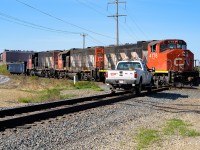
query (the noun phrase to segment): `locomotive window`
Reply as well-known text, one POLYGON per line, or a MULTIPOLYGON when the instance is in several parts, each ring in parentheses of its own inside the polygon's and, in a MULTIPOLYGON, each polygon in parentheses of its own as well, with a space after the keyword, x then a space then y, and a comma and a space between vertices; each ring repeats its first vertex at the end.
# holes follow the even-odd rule
POLYGON ((151 52, 156 52, 156 44, 154 45, 152 45, 151 48, 151 52))
POLYGON ((182 49, 185 50, 187 49, 187 46, 186 45, 182 45, 182 49))
POLYGON ((169 48, 172 49, 176 48, 176 44, 169 44, 169 48))
POLYGON ((181 49, 182 47, 182 45, 178 44, 177 44, 177 48, 181 49))
POLYGON ((160 47, 160 52, 162 52, 166 50, 167 46, 166 44, 161 44, 160 47))

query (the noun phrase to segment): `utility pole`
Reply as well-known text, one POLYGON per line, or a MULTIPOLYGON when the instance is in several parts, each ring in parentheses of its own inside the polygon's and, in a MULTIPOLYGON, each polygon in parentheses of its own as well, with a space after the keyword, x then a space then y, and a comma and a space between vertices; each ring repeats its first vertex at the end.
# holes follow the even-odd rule
POLYGON ((88 35, 84 33, 79 35, 83 36, 83 49, 85 49, 85 37, 88 35))
POLYGON ((107 4, 116 4, 116 15, 112 15, 107 17, 115 17, 116 19, 116 46, 119 46, 119 29, 118 18, 121 16, 128 16, 126 15, 119 15, 119 3, 125 3, 126 5, 126 2, 120 2, 117 0, 114 1, 116 2, 110 2, 107 4))

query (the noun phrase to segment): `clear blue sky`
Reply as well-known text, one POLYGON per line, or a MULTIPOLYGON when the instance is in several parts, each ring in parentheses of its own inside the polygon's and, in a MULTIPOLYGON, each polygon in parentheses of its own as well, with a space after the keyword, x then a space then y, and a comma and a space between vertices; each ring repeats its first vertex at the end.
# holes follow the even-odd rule
MULTIPOLYGON (((53 50, 61 50, 73 48, 81 48, 83 45, 83 38, 80 34, 86 33, 85 45, 86 47, 99 45, 104 46, 114 44, 116 43, 116 20, 112 17, 107 17, 107 16, 116 14, 116 6, 111 4, 106 4, 109 2, 115 2, 115 0, 1 0, 0 3, 0 51, 7 49, 32 50, 38 51, 53 50)), ((119 38, 120 44, 131 43, 141 40, 155 40, 175 38, 182 39, 186 41, 190 50, 195 53, 195 59, 200 60, 200 43, 199 39, 200 33, 200 0, 168 0, 164 1, 160 0, 119 0, 119 2, 126 2, 126 8, 124 3, 119 3, 119 15, 128 15, 125 17, 119 17, 119 38)))

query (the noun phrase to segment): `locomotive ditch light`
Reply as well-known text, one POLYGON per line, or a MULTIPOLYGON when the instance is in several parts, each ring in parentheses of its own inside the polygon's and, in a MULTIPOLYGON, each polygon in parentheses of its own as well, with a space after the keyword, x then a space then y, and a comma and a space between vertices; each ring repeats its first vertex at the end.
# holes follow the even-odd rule
POLYGON ((152 67, 152 70, 150 71, 155 72, 155 67, 152 67))
POLYGON ((148 69, 149 72, 155 72, 155 67, 152 67, 152 69, 148 69))

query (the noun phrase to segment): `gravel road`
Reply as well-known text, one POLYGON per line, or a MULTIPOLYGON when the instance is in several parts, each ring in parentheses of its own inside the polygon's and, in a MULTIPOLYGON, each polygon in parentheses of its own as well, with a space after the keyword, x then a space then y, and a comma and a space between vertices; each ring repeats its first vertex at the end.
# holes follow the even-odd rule
POLYGON ((0 84, 2 84, 7 82, 11 79, 9 77, 2 75, 0 75, 0 84))
MULTIPOLYGON (((139 97, 109 105, 70 115, 61 116, 48 122, 44 122, 30 128, 20 127, 14 130, 12 129, 0 132, 0 149, 5 150, 15 149, 24 150, 37 150, 39 149, 48 150, 52 149, 57 150, 85 150, 92 149, 97 150, 101 149, 118 150, 136 149, 137 144, 134 138, 139 128, 144 128, 159 129, 165 124, 168 119, 177 118, 181 119, 192 124, 194 128, 200 132, 200 118, 199 114, 200 110, 200 89, 194 90, 188 89, 190 90, 171 90, 144 97, 139 97)), ((148 149, 175 149, 200 149, 200 137, 186 138, 178 136, 174 136, 169 138, 164 137, 158 144, 151 145, 148 149)))

